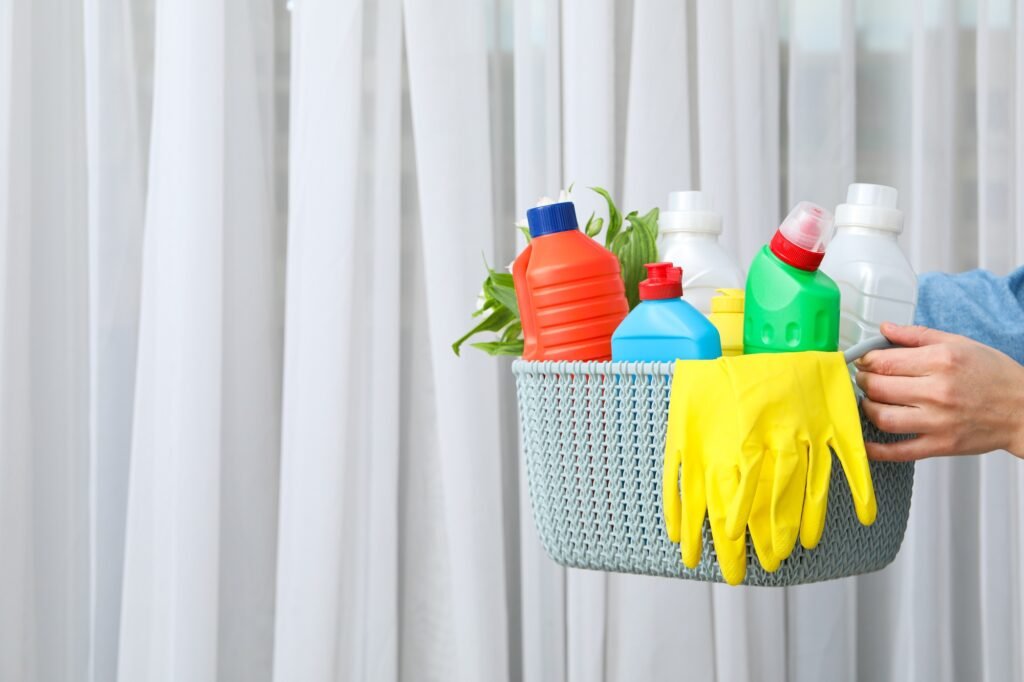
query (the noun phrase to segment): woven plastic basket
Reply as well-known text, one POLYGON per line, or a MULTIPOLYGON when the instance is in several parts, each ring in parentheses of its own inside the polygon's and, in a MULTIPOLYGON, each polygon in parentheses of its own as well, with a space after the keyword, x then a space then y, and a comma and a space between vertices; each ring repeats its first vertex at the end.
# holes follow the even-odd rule
MULTIPOLYGON (((722 582, 706 520, 704 530, 704 552, 699 565, 693 570, 682 565, 678 545, 670 542, 664 529, 661 494, 663 456, 673 363, 517 362, 513 362, 533 515, 544 547, 554 561, 571 567, 722 582)), ((856 518, 847 482, 838 461, 834 459, 825 530, 819 546, 810 552, 799 546, 774 574, 763 571, 748 539, 748 564, 744 585, 785 586, 833 579, 882 569, 895 558, 904 535, 910 507, 914 468, 912 463, 870 463, 878 507, 876 523, 864 528, 856 518)), ((890 442, 900 438, 880 431, 862 416, 865 441, 890 442)))

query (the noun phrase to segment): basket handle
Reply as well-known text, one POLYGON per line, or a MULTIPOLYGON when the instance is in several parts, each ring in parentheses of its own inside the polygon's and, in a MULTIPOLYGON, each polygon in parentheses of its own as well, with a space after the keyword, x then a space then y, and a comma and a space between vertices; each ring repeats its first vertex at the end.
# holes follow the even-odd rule
POLYGON ((865 355, 871 351, 897 347, 883 336, 876 336, 856 344, 843 353, 846 364, 850 364, 865 355))

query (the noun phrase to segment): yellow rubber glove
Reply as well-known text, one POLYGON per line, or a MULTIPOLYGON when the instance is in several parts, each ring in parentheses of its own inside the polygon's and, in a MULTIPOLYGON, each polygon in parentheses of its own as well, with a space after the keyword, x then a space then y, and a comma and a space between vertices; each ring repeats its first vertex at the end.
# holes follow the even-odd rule
POLYGON ((705 361, 677 361, 674 373, 667 430, 663 477, 663 506, 667 533, 671 541, 680 543, 682 562, 689 568, 697 567, 702 553, 702 530, 706 513, 710 524, 715 550, 724 579, 734 585, 743 581, 746 569, 746 542, 743 534, 731 539, 725 532, 726 516, 740 481, 734 462, 739 451, 739 425, 736 415, 736 402, 725 366, 717 360, 705 361))
POLYGON ((753 545, 764 570, 774 571, 793 551, 798 533, 805 548, 816 547, 823 531, 831 470, 830 447, 836 451, 848 479, 859 520, 869 526, 876 516, 876 505, 853 392, 842 353, 802 353, 735 356, 711 361, 677 361, 672 387, 663 477, 663 502, 668 538, 680 544, 683 563, 692 568, 698 564, 702 550, 701 530, 706 509, 722 574, 729 584, 741 583, 746 570, 745 531, 749 524, 753 545))
POLYGON ((770 572, 792 553, 798 533, 803 547, 810 549, 816 547, 823 533, 831 472, 831 450, 836 453, 847 477, 858 517, 864 526, 873 523, 878 512, 854 394, 842 353, 804 352, 783 354, 763 354, 730 358, 725 364, 738 403, 737 414, 741 436, 740 481, 727 517, 726 532, 729 539, 742 539, 747 526, 763 567, 770 572))

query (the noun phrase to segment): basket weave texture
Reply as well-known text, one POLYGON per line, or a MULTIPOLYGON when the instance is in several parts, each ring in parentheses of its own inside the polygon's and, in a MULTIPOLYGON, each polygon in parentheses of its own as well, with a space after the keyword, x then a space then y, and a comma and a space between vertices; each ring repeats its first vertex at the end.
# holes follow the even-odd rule
MULTIPOLYGON (((554 561, 570 567, 723 582, 705 519, 702 561, 692 570, 682 565, 678 546, 669 541, 663 524, 661 488, 664 443, 674 363, 517 362, 513 362, 532 510, 543 546, 554 561)), ((868 528, 858 522, 844 473, 834 454, 825 530, 819 546, 809 552, 799 545, 773 574, 762 570, 748 537, 746 586, 789 586, 833 579, 880 570, 895 558, 906 530, 913 485, 913 463, 870 463, 878 507, 877 520, 868 528)), ((890 442, 903 438, 879 431, 861 414, 865 441, 890 442)))

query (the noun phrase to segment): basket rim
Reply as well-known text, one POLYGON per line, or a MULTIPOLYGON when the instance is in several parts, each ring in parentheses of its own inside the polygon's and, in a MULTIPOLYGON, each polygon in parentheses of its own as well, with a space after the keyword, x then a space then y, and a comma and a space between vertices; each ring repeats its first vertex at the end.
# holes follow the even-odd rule
POLYGON ((578 360, 566 361, 529 361, 518 358, 512 362, 512 370, 514 374, 536 375, 541 374, 574 374, 597 375, 632 374, 644 374, 661 376, 672 375, 675 367, 675 362, 597 361, 582 361, 578 360))

